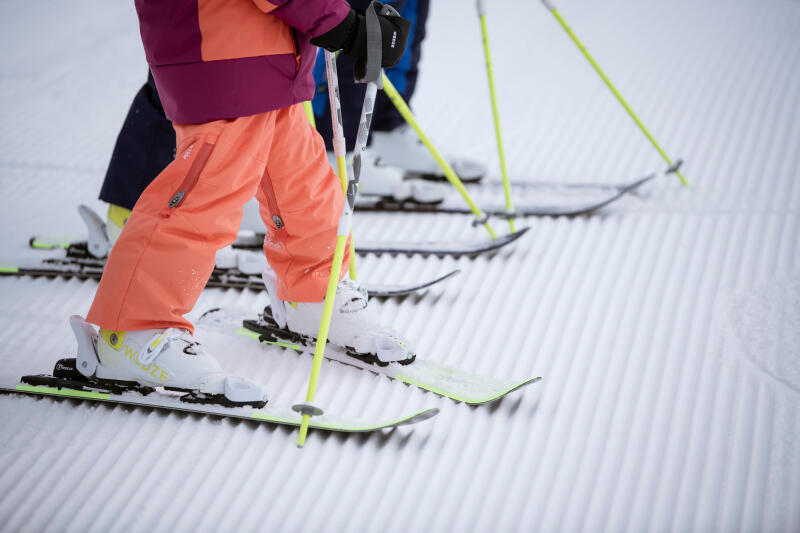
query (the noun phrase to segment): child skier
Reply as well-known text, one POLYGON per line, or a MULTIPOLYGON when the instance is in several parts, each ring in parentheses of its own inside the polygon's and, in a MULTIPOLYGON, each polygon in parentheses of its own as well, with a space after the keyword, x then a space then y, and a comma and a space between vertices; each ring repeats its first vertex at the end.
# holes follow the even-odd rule
MULTIPOLYGON (((315 336, 328 278, 343 199, 339 181, 327 161, 324 142, 307 121, 300 102, 311 99, 315 90, 312 71, 317 45, 336 50, 363 62, 366 56, 365 17, 356 13, 342 0, 136 0, 144 49, 167 117, 172 120, 177 137, 176 157, 141 195, 111 253, 86 321, 98 326, 96 378, 126 381, 198 392, 229 404, 259 403, 267 400, 263 386, 224 374, 216 360, 193 338, 193 325, 182 316, 191 310, 214 268, 215 252, 235 241, 244 204, 255 195, 267 230, 264 248, 272 273, 265 276, 276 320, 299 334, 315 336)), ((384 359, 405 360, 414 356, 409 343, 379 324, 363 290, 349 280, 339 284, 330 332, 330 341, 384 359)), ((410 23, 399 16, 381 16, 383 67, 397 64, 405 47, 410 23)))

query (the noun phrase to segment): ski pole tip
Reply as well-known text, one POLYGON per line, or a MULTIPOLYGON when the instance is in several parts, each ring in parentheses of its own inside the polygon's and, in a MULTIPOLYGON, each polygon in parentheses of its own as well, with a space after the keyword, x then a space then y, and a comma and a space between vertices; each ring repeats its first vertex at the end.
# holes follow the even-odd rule
POLYGON ((297 445, 298 448, 302 448, 305 444, 310 416, 308 414, 304 414, 301 422, 297 445))

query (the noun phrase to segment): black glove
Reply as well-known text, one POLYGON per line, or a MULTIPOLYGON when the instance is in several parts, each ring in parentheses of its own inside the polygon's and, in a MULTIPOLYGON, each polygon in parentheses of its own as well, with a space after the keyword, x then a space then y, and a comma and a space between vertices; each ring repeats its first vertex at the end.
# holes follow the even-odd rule
MULTIPOLYGON (((356 70, 366 62, 366 25, 364 16, 352 10, 339 25, 325 33, 311 40, 312 44, 322 47, 330 51, 340 51, 356 60, 356 70)), ((381 27, 382 47, 382 56, 381 67, 392 67, 399 62, 405 50, 411 23, 408 19, 397 16, 383 15, 379 14, 378 19, 381 27)))

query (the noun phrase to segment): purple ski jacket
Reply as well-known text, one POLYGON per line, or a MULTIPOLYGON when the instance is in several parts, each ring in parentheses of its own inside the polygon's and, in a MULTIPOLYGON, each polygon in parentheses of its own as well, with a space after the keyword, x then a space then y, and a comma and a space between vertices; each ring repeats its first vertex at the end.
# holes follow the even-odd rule
POLYGON ((146 57, 155 80, 166 116, 175 123, 192 124, 252 115, 283 108, 312 98, 315 88, 312 71, 317 49, 309 41, 338 25, 351 10, 346 0, 186 0, 135 0, 146 57))

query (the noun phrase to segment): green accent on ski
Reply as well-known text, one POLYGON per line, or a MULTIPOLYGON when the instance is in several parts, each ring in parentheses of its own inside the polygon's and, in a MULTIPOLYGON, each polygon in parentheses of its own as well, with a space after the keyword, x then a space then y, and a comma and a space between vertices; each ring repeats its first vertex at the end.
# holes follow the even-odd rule
MULTIPOLYGON (((393 375, 383 374, 388 378, 397 380, 406 384, 417 387, 422 390, 428 391, 450 399, 472 405, 478 405, 490 402, 501 398, 518 389, 530 384, 541 381, 542 377, 535 377, 514 383, 487 396, 476 397, 463 396, 451 391, 436 387, 428 383, 422 382, 400 374, 393 375)), ((260 334, 243 327, 237 330, 237 334, 244 335, 260 342, 275 345, 305 353, 311 353, 309 349, 300 345, 262 339, 260 334)), ((320 426, 311 426, 320 429, 327 429, 320 426)), ((370 368, 361 368, 366 371, 370 371, 370 368)))
POLYGON ((0 273, 17 273, 19 272, 19 268, 11 266, 0 266, 0 273))
POLYGON ((63 389, 43 386, 32 386, 24 384, 18 384, 15 389, 22 392, 29 392, 50 395, 83 398, 102 400, 110 400, 111 398, 110 394, 88 391, 84 391, 61 388, 63 389))
POLYGON ((399 381, 434 393, 447 398, 473 405, 477 405, 487 403, 496 400, 505 396, 511 392, 531 383, 540 381, 541 377, 532 378, 516 383, 489 396, 479 398, 462 396, 427 384, 425 384, 399 374, 392 377, 399 381))
POLYGON ((297 344, 293 344, 280 341, 271 341, 264 339, 260 339, 260 335, 257 333, 247 329, 247 328, 242 327, 237 330, 236 334, 244 335, 254 339, 268 344, 275 345, 285 348, 292 349, 298 351, 303 351, 302 347, 297 344))
POLYGON ((38 249, 42 249, 47 250, 55 248, 68 248, 70 244, 69 242, 53 242, 43 241, 39 239, 34 239, 31 243, 31 247, 38 249))

